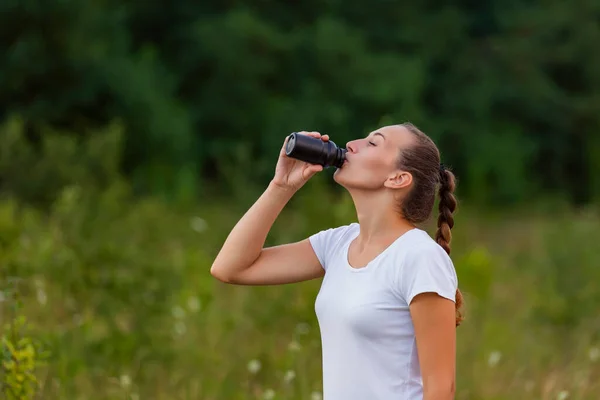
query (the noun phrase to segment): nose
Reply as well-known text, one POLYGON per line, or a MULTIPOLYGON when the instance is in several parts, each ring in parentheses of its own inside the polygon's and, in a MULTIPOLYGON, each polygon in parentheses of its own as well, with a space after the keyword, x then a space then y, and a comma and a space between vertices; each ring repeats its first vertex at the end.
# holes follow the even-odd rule
POLYGON ((356 151, 355 145, 354 141, 349 141, 351 142, 347 142, 346 147, 348 153, 355 153, 356 151))

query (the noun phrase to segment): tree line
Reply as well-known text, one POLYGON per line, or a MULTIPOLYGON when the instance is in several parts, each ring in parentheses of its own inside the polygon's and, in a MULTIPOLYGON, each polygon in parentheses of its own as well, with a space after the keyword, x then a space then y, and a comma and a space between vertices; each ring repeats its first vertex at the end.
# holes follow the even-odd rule
POLYGON ((544 194, 555 194, 580 204, 600 198, 600 55, 596 47, 600 40, 600 2, 581 0, 575 5, 554 0, 538 4, 523 0, 455 1, 394 2, 379 0, 366 2, 333 0, 284 3, 241 0, 233 3, 214 0, 199 1, 155 2, 59 0, 4 0, 0 5, 0 43, 6 51, 0 53, 0 118, 18 115, 25 121, 28 140, 38 142, 46 126, 80 139, 117 120, 126 128, 120 166, 140 191, 172 191, 183 185, 206 191, 200 182, 230 182, 222 178, 234 168, 239 177, 260 181, 270 178, 283 137, 294 130, 317 130, 327 134, 340 145, 383 124, 412 121, 440 144, 444 163, 451 166, 461 179, 461 194, 476 201, 496 203, 523 202, 544 194))

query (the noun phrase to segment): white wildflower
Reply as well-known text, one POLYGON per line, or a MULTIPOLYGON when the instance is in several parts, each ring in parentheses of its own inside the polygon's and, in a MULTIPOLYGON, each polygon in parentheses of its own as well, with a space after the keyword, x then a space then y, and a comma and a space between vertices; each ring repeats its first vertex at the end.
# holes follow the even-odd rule
POLYGON ((205 220, 199 217, 192 217, 190 221, 190 225, 193 230, 199 233, 204 232, 207 228, 207 224, 205 220))
POLYGON ((186 331, 186 327, 185 323, 181 321, 177 321, 174 326, 174 330, 176 335, 180 336, 184 335, 186 331))
POLYGON ((187 303, 188 309, 192 312, 196 312, 200 310, 201 306, 200 300, 196 297, 194 296, 190 296, 188 299, 187 303))
POLYGON ((284 376, 284 382, 286 383, 290 383, 295 377, 296 376, 295 371, 291 370, 287 370, 284 376))
POLYGON ((172 312, 173 317, 177 319, 182 319, 185 315, 185 311, 182 307, 178 306, 174 306, 176 307, 173 307, 172 312))
POLYGON ((594 362, 598 361, 600 358, 600 348, 596 347, 594 347, 590 349, 588 354, 591 361, 594 362))
POLYGON ((261 368, 261 362, 255 358, 248 363, 247 368, 250 373, 255 374, 259 372, 261 368))
POLYGON ((130 399, 133 400, 139 400, 139 394, 135 393, 131 393, 130 395, 130 399))
POLYGON ((488 358, 488 365, 491 367, 493 367, 498 364, 498 363, 501 359, 502 354, 498 351, 494 351, 492 352, 491 352, 488 358))
POLYGON ((126 388, 130 386, 131 384, 131 379, 128 375, 124 374, 125 375, 121 375, 120 379, 120 383, 122 387, 126 388))
POLYGON ((301 345, 296 341, 294 340, 289 343, 288 348, 291 351, 295 352, 300 350, 301 349, 301 345))
POLYGON ((270 389, 267 389, 263 394, 263 399, 268 400, 270 400, 274 398, 275 396, 275 394, 274 390, 270 389))
POLYGON ((39 304, 41 305, 45 305, 47 302, 47 296, 45 291, 41 288, 40 287, 37 291, 37 299, 39 304))
POLYGON ((564 400, 568 399, 569 395, 569 392, 565 390, 564 390, 560 392, 559 392, 557 396, 557 400, 564 400))
POLYGON ((6 298, 4 292, 0 290, 0 303, 4 302, 6 298))
POLYGON ((323 398, 321 393, 317 391, 313 391, 311 394, 311 400, 322 400, 322 398, 323 398))

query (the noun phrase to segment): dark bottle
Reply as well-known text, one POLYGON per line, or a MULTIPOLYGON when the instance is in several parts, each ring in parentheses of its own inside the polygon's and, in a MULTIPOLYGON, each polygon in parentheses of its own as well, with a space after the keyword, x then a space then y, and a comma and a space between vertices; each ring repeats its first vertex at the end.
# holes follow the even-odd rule
POLYGON ((287 156, 313 164, 320 164, 325 168, 333 166, 333 167, 340 168, 344 162, 347 150, 339 147, 333 141, 323 141, 322 139, 300 134, 296 132, 289 135, 285 150, 287 156))

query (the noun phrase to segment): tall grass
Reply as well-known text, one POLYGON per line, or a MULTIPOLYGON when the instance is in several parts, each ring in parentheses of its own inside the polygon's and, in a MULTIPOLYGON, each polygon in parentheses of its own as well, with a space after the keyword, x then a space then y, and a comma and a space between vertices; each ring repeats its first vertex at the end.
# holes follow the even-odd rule
MULTIPOLYGON (((268 287, 227 286, 210 277, 209 266, 220 244, 251 200, 229 205, 205 203, 193 211, 177 212, 154 199, 133 199, 125 185, 116 184, 100 194, 88 194, 78 186, 67 187, 46 213, 7 199, 0 203, 0 258, 3 288, 1 299, 3 335, 9 338, 10 324, 25 317, 29 327, 19 334, 29 342, 38 343, 40 361, 45 350, 47 362, 32 369, 37 382, 36 393, 42 399, 320 399, 321 381, 320 339, 313 304, 320 282, 268 287), (20 308, 14 309, 14 295, 18 293, 20 308)), ((458 399, 597 399, 600 393, 600 322, 597 311, 600 304, 600 255, 593 235, 600 224, 600 215, 595 211, 565 214, 559 219, 530 214, 491 219, 463 208, 458 215, 453 244, 453 256, 467 303, 467 320, 458 329, 458 399)), ((350 222, 354 213, 348 199, 328 195, 317 181, 294 199, 275 225, 269 244, 295 240, 324 227, 350 222), (327 209, 314 199, 326 199, 327 209)), ((7 353, 5 344, 5 361, 0 380, 5 394, 11 373, 6 367, 7 353)))
MULTIPOLYGON (((248 185, 245 180, 233 181, 235 198, 217 198, 213 192, 192 208, 186 195, 178 197, 187 208, 168 206, 159 199, 138 197, 119 175, 120 134, 114 125, 83 142, 49 132, 35 148, 23 139, 22 125, 14 121, 0 129, 0 181, 4 190, 0 203, 0 390, 1 398, 24 400, 37 399, 101 400, 116 399, 220 399, 320 399, 321 387, 321 346, 314 306, 319 280, 292 285, 257 287, 229 286, 216 281, 209 273, 210 264, 231 228, 262 190, 248 185)), ((600 253, 596 240, 600 219, 598 209, 572 210, 554 205, 512 212, 480 211, 466 205, 456 215, 452 255, 467 303, 466 320, 458 329, 457 399, 471 400, 528 399, 600 399, 600 253)), ((325 183, 330 177, 326 172, 315 177, 293 199, 277 221, 267 240, 268 245, 302 239, 313 232, 355 220, 350 197, 332 193, 325 183)), ((423 227, 432 233, 433 225, 423 227)))

